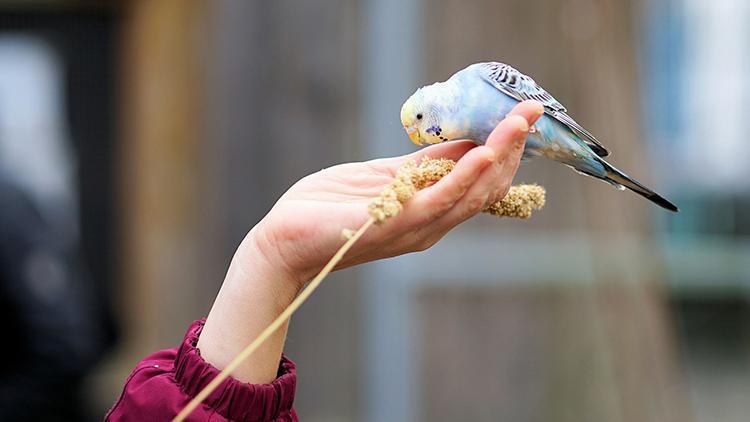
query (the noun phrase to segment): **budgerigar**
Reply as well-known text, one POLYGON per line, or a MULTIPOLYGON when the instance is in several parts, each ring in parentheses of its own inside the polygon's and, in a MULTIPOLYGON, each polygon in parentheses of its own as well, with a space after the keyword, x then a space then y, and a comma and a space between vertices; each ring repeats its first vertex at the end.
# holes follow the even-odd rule
POLYGON ((468 139, 483 144, 496 126, 511 110, 519 102, 530 99, 543 103, 545 112, 531 129, 526 141, 523 159, 543 157, 568 165, 580 173, 605 181, 620 189, 627 188, 668 210, 677 212, 678 208, 669 201, 608 163, 602 157, 608 156, 608 151, 585 129, 570 117, 564 107, 530 77, 503 63, 489 62, 473 64, 456 73, 445 82, 440 82, 418 89, 404 104, 401 111, 401 121, 411 140, 417 145, 437 143, 459 139, 468 139))

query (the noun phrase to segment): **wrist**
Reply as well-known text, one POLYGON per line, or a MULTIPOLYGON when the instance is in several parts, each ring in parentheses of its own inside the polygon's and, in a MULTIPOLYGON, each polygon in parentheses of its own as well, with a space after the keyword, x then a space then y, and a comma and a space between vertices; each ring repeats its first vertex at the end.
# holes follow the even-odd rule
POLYGON ((227 281, 231 284, 240 284, 255 291, 263 291, 265 296, 271 297, 281 310, 287 306, 300 291, 306 281, 300 273, 288 267, 277 251, 267 239, 259 223, 250 231, 240 245, 233 258, 227 276, 227 281))
MULTIPOLYGON (((253 229, 246 237, 235 253, 221 289, 207 318, 205 325, 198 341, 198 348, 206 361, 222 370, 285 309, 295 298, 299 290, 298 285, 293 277, 268 258, 258 247, 254 238, 255 234, 253 229)), ((246 360, 231 375, 243 382, 256 383, 269 383, 277 376, 278 364, 286 334, 286 324, 278 330, 254 353, 254 359, 246 360)))

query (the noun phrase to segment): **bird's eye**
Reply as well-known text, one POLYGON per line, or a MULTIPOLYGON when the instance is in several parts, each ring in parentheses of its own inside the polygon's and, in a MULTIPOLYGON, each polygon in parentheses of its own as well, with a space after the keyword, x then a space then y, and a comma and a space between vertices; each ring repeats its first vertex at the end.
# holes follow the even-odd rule
POLYGON ((421 120, 423 118, 423 114, 421 113, 419 113, 416 115, 417 119, 421 120))

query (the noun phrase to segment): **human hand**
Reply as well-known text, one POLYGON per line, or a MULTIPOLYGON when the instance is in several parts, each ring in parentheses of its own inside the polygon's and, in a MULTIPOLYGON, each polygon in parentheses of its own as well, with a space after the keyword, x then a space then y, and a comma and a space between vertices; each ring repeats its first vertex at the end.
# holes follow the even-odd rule
POLYGON ((238 252, 241 260, 244 248, 250 253, 261 253, 279 271, 284 273, 300 287, 317 273, 342 244, 341 229, 360 227, 367 219, 367 205, 386 186, 391 183, 398 168, 410 159, 418 161, 424 156, 449 158, 457 161, 455 170, 433 185, 418 192, 407 204, 403 212, 387 224, 370 229, 343 259, 338 268, 426 249, 433 245, 455 226, 479 212, 487 205, 503 198, 507 193, 518 167, 529 128, 543 113, 542 105, 534 101, 527 101, 518 105, 495 129, 483 147, 467 140, 434 145, 406 156, 340 165, 325 169, 301 179, 284 194, 265 218, 251 231, 238 252))
MULTIPOLYGON (((358 229, 368 219, 367 206, 391 182, 397 170, 409 160, 419 160, 424 156, 449 158, 458 161, 453 171, 431 186, 419 191, 408 201, 400 214, 383 225, 371 227, 344 257, 338 268, 425 249, 434 244, 452 228, 506 195, 519 164, 529 127, 544 113, 539 102, 528 101, 518 105, 495 129, 483 147, 467 140, 435 145, 406 156, 335 166, 303 178, 285 193, 261 222, 250 231, 236 252, 223 285, 209 314, 198 343, 202 356, 217 368, 225 368, 244 348, 248 340, 257 337, 291 302, 304 284, 317 273, 342 245, 342 229, 358 229)), ((255 352, 253 359, 245 361, 231 373, 242 382, 265 383, 275 378, 286 332, 285 324, 255 352)))

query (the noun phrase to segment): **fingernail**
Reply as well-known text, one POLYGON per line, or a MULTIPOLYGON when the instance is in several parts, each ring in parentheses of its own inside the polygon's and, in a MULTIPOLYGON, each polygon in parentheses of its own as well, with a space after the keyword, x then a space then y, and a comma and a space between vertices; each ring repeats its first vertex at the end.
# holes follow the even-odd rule
POLYGON ((537 117, 542 115, 543 114, 545 109, 544 108, 543 104, 537 101, 535 101, 536 105, 536 109, 537 117))
POLYGON ((525 137, 529 130, 529 124, 524 117, 517 115, 513 115, 509 119, 514 126, 517 133, 517 136, 521 136, 525 137))
POLYGON ((526 100, 522 103, 526 103, 534 106, 533 114, 530 115, 528 123, 531 124, 535 123, 537 119, 539 119, 544 112, 544 107, 539 101, 533 100, 526 100))
POLYGON ((494 162, 496 158, 496 156, 495 152, 492 148, 485 146, 480 146, 481 150, 481 154, 486 161, 489 162, 494 162))
POLYGON ((536 122, 544 113, 544 109, 542 107, 542 109, 538 111, 538 113, 534 115, 529 123, 532 124, 536 122))

